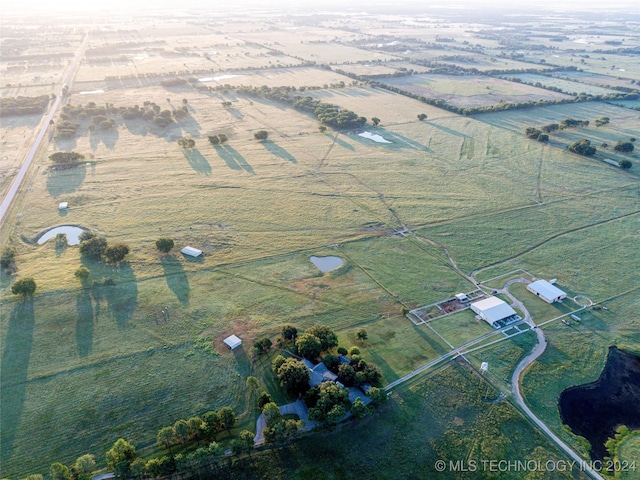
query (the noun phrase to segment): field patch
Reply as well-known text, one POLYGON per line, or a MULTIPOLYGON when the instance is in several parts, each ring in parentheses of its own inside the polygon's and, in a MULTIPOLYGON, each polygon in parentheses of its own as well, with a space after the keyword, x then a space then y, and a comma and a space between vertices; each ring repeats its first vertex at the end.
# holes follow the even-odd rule
POLYGON ((430 98, 443 100, 450 104, 461 107, 478 107, 496 105, 502 102, 515 103, 543 100, 556 100, 570 97, 563 94, 547 91, 527 85, 510 82, 501 79, 482 76, 419 75, 412 75, 407 77, 389 78, 381 80, 382 82, 402 89, 414 94, 430 98))

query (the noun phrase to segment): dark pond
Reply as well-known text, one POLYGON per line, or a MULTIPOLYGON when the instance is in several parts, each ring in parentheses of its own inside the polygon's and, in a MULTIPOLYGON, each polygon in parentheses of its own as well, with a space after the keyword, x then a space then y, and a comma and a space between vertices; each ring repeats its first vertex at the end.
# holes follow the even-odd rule
POLYGON ((563 391, 559 398, 559 408, 562 421, 570 427, 575 434, 585 437, 591 444, 591 458, 602 460, 608 453, 605 447, 605 442, 614 435, 617 427, 624 424, 630 429, 640 429, 640 358, 610 346, 605 367, 597 381, 589 384, 571 387, 563 391))

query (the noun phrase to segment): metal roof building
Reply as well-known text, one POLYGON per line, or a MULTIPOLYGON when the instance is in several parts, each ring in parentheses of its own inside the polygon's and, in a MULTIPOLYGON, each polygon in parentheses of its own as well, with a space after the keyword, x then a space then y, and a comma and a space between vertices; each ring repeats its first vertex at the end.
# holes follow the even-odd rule
POLYGON ((498 322, 506 323, 513 319, 519 317, 513 308, 505 302, 494 296, 489 297, 484 299, 470 304, 471 310, 478 314, 479 317, 484 320, 490 325, 495 328, 498 328, 502 325, 498 322))
POLYGON ((203 253, 201 250, 188 246, 185 247, 181 249, 181 253, 194 257, 198 257, 203 255, 203 253))
POLYGON ((526 286, 526 289, 533 293, 545 301, 550 304, 561 300, 567 296, 566 292, 563 291, 554 285, 549 282, 545 280, 538 280, 526 286))
POLYGON ((241 345, 242 342, 240 338, 235 335, 231 335, 223 340, 226 345, 230 347, 229 348, 233 350, 234 349, 241 345))

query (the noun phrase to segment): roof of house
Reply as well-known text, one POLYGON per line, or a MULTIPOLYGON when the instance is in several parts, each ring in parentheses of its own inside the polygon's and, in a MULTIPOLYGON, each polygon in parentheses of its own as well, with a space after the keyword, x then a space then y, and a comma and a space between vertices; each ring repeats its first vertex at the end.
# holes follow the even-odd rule
POLYGON ((528 288, 533 291, 548 299, 552 299, 566 295, 566 293, 554 285, 549 282, 545 280, 538 280, 528 285, 528 288))
POLYGON ((223 340, 226 345, 233 349, 237 347, 242 343, 241 339, 234 334, 228 337, 223 340))
MULTIPOLYGON (((327 369, 323 362, 321 362, 309 369, 310 371, 310 383, 312 387, 314 387, 325 381, 334 381, 337 379, 337 375, 327 369)), ((309 367, 308 363, 304 362, 308 369, 309 367)))
POLYGON ((479 312, 491 323, 510 317, 517 314, 513 308, 505 302, 494 296, 489 297, 471 304, 472 307, 479 312))
POLYGON ((202 255, 203 253, 202 251, 193 247, 187 246, 183 248, 182 247, 181 252, 184 254, 196 257, 202 255))

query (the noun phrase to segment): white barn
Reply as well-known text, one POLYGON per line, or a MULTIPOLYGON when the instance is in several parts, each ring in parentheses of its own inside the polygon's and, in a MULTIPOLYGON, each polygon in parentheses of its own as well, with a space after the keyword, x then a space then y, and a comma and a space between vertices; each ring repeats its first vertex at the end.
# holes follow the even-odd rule
POLYGON ((194 257, 199 257, 203 255, 203 253, 201 250, 188 246, 185 247, 181 249, 181 253, 194 257))
POLYGON ((494 296, 489 297, 484 299, 470 304, 470 309, 479 315, 477 316, 484 320, 490 325, 495 328, 500 328, 501 326, 519 318, 517 314, 513 308, 505 302, 494 296))
POLYGON ((236 348, 241 345, 242 342, 240 338, 235 335, 231 335, 223 340, 226 345, 232 350, 236 348))
POLYGON ((561 300, 565 298, 568 294, 546 280, 539 280, 534 282, 533 282, 526 286, 526 289, 541 298, 546 302, 550 304, 561 300))

